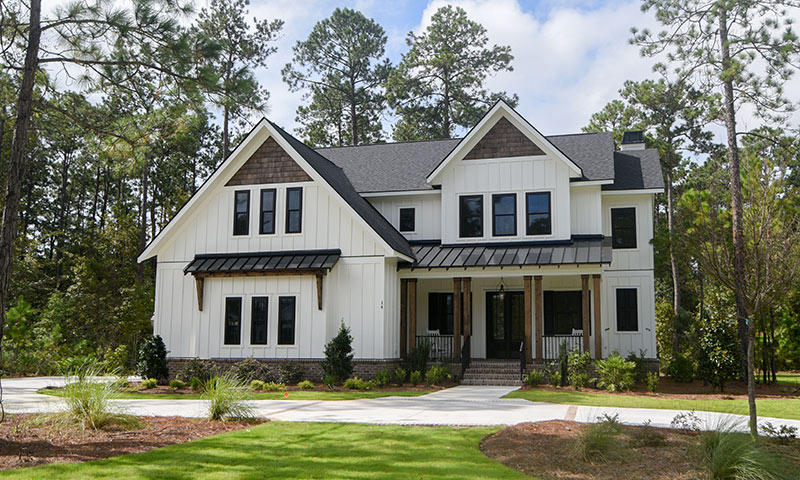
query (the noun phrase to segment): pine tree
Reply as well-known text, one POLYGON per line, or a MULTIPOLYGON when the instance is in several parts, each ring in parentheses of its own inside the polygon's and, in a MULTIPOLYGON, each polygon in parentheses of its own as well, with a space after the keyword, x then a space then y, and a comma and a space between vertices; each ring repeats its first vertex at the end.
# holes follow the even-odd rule
POLYGON ((349 378, 353 371, 352 358, 353 360, 352 338, 349 328, 342 323, 336 336, 326 344, 324 352, 326 359, 321 363, 326 376, 331 376, 340 381, 349 378))

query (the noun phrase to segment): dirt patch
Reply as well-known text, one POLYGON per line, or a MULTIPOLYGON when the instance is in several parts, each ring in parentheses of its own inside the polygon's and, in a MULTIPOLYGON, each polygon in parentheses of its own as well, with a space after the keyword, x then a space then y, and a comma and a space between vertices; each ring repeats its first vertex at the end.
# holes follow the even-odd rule
POLYGON ((182 443, 216 434, 252 427, 254 423, 236 422, 218 422, 177 417, 140 417, 146 427, 140 430, 120 431, 90 430, 55 428, 49 425, 37 426, 31 423, 34 415, 16 415, 7 417, 0 425, 0 470, 52 463, 69 463, 95 460, 124 454, 142 452, 171 444, 182 443))

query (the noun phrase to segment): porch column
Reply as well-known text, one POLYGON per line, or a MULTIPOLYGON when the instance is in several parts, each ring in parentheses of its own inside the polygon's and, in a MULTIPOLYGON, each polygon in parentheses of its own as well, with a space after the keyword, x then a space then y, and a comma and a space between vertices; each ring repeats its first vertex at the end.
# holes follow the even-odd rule
POLYGON ((405 358, 407 354, 408 344, 408 279, 401 279, 400 282, 400 357, 405 358))
POLYGON ((536 325, 535 330, 536 354, 536 361, 539 363, 543 362, 543 336, 544 326, 543 299, 542 276, 538 275, 534 276, 535 308, 536 325))
POLYGON ((590 338, 589 334, 590 324, 590 310, 589 287, 589 279, 590 275, 581 275, 582 285, 582 319, 583 341, 583 349, 586 353, 590 351, 590 338))
POLYGON ((593 274, 593 282, 594 312, 594 333, 595 355, 596 360, 602 359, 602 345, 601 314, 601 295, 600 290, 601 274, 593 274))
POLYGON ((462 279, 463 301, 462 305, 463 319, 463 335, 468 338, 472 333, 471 324, 471 308, 472 304, 471 299, 471 277, 466 277, 462 279))
POLYGON ((532 358, 532 276, 524 276, 524 321, 525 363, 530 362, 532 358))
POLYGON ((416 279, 408 279, 409 301, 409 327, 410 345, 409 352, 413 352, 416 347, 416 334, 417 328, 416 324, 417 314, 417 297, 416 293, 417 281, 416 279))
POLYGON ((461 330, 462 314, 461 283, 461 278, 453 278, 454 285, 453 296, 453 324, 454 322, 453 331, 453 355, 454 361, 459 362, 461 358, 461 330))

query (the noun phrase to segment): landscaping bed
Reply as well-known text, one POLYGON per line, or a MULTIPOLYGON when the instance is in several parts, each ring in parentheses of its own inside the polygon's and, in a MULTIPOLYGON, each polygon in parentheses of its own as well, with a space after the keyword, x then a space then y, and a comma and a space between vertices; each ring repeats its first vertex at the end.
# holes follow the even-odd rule
POLYGON ((57 427, 50 424, 37 425, 34 414, 8 416, 0 425, 0 470, 4 470, 51 463, 68 463, 81 462, 152 450, 167 445, 181 443, 243 428, 253 426, 254 422, 227 422, 211 421, 178 417, 140 417, 145 428, 132 430, 117 429, 99 430, 57 427))
MULTIPOLYGON (((648 427, 622 427, 622 433, 617 437, 619 450, 616 455, 594 460, 586 460, 579 454, 576 446, 581 432, 589 426, 585 424, 566 421, 549 421, 534 423, 524 423, 509 427, 484 439, 480 446, 482 452, 489 457, 513 469, 538 478, 549 479, 585 479, 602 480, 621 479, 682 480, 708 478, 707 472, 703 471, 701 455, 698 448, 699 436, 696 432, 648 427), (651 439, 660 438, 659 445, 646 445, 642 438, 651 439)), ((763 445, 772 452, 780 454, 792 465, 800 466, 800 440, 795 439, 784 444, 762 441, 763 445)))

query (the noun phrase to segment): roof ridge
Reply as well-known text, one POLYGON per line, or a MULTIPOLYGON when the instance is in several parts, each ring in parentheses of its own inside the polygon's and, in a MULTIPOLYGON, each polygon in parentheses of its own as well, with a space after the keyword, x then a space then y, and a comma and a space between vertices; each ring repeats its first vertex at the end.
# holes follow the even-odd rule
POLYGON ((313 148, 316 150, 325 150, 347 148, 363 147, 376 146, 383 146, 404 144, 415 143, 430 143, 434 142, 455 141, 459 141, 463 139, 463 137, 459 138, 435 139, 418 140, 400 141, 391 142, 377 143, 354 145, 347 145, 337 146, 323 147, 313 148))

